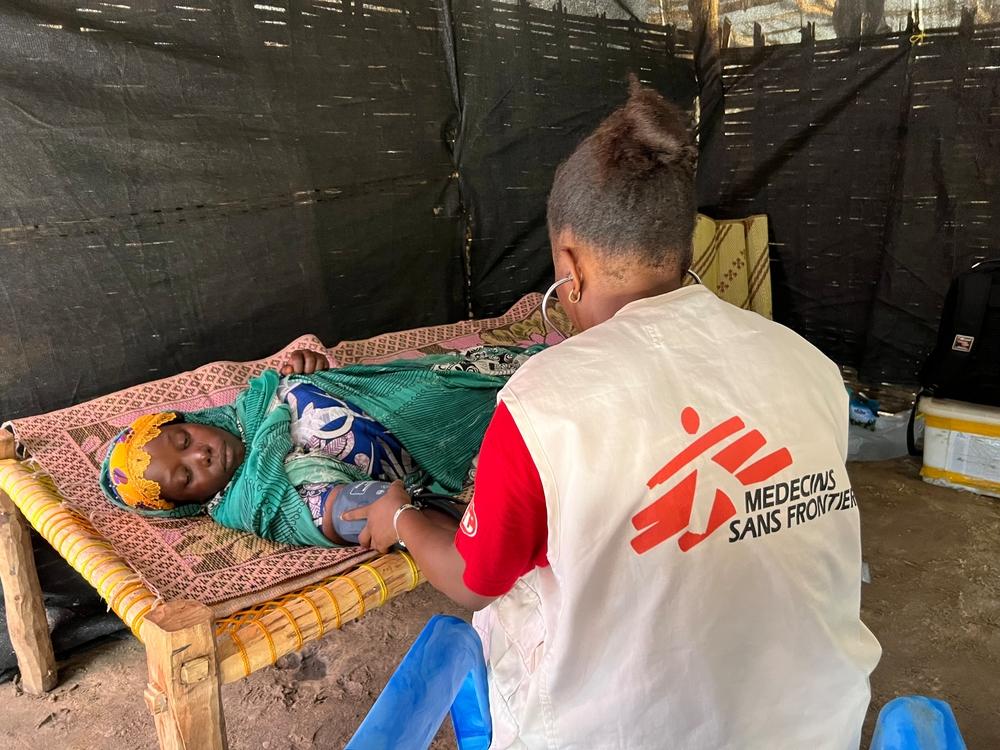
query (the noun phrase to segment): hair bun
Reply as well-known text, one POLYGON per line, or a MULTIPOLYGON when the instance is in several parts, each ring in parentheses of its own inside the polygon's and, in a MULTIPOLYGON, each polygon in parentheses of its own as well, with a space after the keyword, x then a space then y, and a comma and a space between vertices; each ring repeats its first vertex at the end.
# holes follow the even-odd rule
POLYGON ((642 86, 633 73, 629 76, 629 97, 624 106, 595 133, 604 143, 605 173, 629 173, 638 177, 662 166, 679 168, 690 173, 694 173, 698 154, 688 128, 688 118, 680 108, 668 102, 655 90, 642 86))

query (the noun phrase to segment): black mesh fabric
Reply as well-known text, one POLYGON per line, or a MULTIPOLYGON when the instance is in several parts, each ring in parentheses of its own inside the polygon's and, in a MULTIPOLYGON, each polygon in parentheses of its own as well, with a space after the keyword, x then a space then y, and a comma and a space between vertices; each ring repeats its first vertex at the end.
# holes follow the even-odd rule
POLYGON ((775 317, 808 338, 841 365, 855 367, 867 383, 915 384, 920 365, 934 344, 941 308, 951 278, 981 259, 1000 256, 1000 213, 995 210, 1000 175, 1000 120, 996 115, 1000 93, 1000 27, 974 28, 969 24, 961 29, 918 36, 909 33, 844 42, 830 41, 754 49, 733 49, 723 52, 725 113, 722 125, 703 146, 720 170, 702 185, 701 203, 719 217, 767 213, 770 227, 775 317))
POLYGON ((44 411, 218 359, 249 359, 276 350, 300 333, 313 332, 329 342, 458 318, 466 311, 462 247, 465 222, 456 212, 454 166, 441 127, 455 109, 439 30, 440 10, 433 2, 300 2, 84 3, 48 1, 3 3, 0 10, 0 245, 4 252, 0 304, 0 414, 4 419, 44 411))
POLYGON ((46 411, 210 361, 259 357, 306 331, 329 342, 501 311, 551 275, 544 218, 545 196, 556 164, 625 94, 627 73, 634 72, 689 108, 694 97, 693 63, 673 29, 499 2, 282 0, 272 2, 96 3, 15 0, 0 7, 0 245, 5 252, 0 323, 0 417, 10 418, 46 411))
POLYGON ((476 317, 497 314, 526 291, 544 289, 552 280, 552 266, 545 219, 546 198, 556 167, 604 117, 626 100, 625 82, 630 71, 680 105, 690 110, 697 92, 687 38, 670 29, 620 20, 576 16, 533 8, 525 3, 506 5, 461 0, 454 3, 459 93, 463 115, 457 150, 463 200, 470 217, 470 279, 472 312, 476 317))

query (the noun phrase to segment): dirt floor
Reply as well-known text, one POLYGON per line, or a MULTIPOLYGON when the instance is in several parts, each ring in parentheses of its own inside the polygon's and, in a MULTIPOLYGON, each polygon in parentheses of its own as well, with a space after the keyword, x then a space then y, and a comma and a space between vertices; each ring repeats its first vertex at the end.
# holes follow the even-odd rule
MULTIPOLYGON (((884 658, 873 676, 873 701, 866 736, 879 708, 896 694, 919 693, 941 697, 952 704, 970 749, 989 750, 1000 745, 1000 501, 926 485, 918 480, 916 462, 904 460, 850 467, 862 511, 865 558, 871 567, 872 583, 864 587, 863 616, 884 647, 884 658)), ((428 618, 437 611, 465 615, 426 585, 292 656, 242 682, 224 687, 223 696, 231 749, 294 750, 343 747, 381 689, 392 670, 428 618)), ((0 685, 0 747, 12 750, 123 750, 156 749, 154 728, 141 698, 145 686, 144 651, 134 639, 112 639, 61 664, 61 686, 42 700, 22 695, 14 684, 0 685)), ((446 728, 435 743, 436 750, 455 747, 446 728)))

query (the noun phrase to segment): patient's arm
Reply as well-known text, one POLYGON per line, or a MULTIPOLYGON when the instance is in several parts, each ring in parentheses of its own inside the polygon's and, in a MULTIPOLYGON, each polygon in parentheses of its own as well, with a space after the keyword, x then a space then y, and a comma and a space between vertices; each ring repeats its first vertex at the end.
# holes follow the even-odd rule
POLYGON ((321 530, 324 536, 335 544, 345 546, 351 546, 353 543, 340 537, 335 528, 332 515, 337 495, 346 486, 342 484, 334 486, 330 489, 323 508, 323 514, 321 530))
MULTIPOLYGON (((365 493, 364 489, 376 486, 390 486, 387 482, 367 481, 353 484, 343 484, 332 486, 323 504, 322 532, 329 540, 338 545, 345 546, 352 546, 357 544, 358 530, 352 530, 349 539, 341 536, 338 532, 338 520, 334 516, 334 512, 337 505, 339 492, 346 491, 350 492, 349 488, 357 487, 363 491, 363 495, 356 495, 357 499, 351 502, 350 495, 347 503, 348 507, 357 506, 359 501, 369 504, 373 502, 374 493, 369 489, 365 493)), ((457 529, 457 521, 445 513, 432 509, 424 509, 423 511, 429 521, 447 530, 454 536, 457 529)), ((345 513, 345 519, 351 519, 350 514, 345 513)))
MULTIPOLYGON (((468 589, 463 580, 465 562, 454 545, 457 522, 443 515, 407 509, 399 513, 397 526, 401 539, 426 578, 432 585, 461 606, 476 610, 486 607, 496 597, 484 597, 468 589)), ((344 516, 348 520, 367 519, 368 524, 359 539, 362 546, 372 547, 386 553, 397 541, 392 519, 398 509, 411 500, 398 481, 385 495, 371 505, 348 512, 344 516)))

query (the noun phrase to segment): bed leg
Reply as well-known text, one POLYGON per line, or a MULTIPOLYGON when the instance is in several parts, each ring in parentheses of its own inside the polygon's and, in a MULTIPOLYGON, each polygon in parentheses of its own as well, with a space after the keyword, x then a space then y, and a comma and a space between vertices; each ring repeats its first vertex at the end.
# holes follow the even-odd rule
MULTIPOLYGON (((57 685, 57 668, 40 585, 35 565, 29 531, 25 520, 9 496, 0 490, 0 582, 2 582, 10 640, 17 657, 23 689, 31 695, 42 695, 57 685)), ((0 429, 0 436, 6 431, 0 429)))
POLYGON ((209 608, 196 601, 181 600, 162 604, 147 614, 142 630, 147 656, 149 681, 145 694, 145 700, 154 718, 161 750, 226 750, 227 744, 212 614, 209 608))

